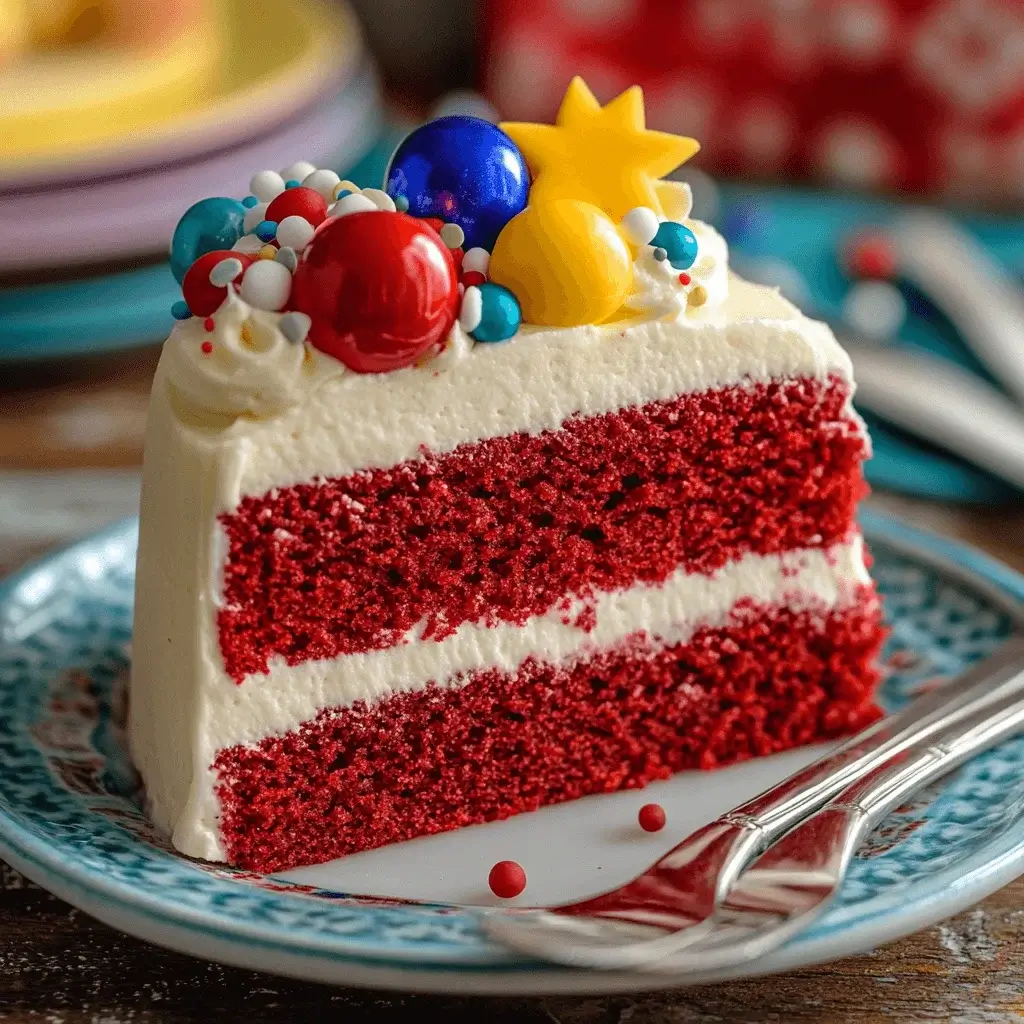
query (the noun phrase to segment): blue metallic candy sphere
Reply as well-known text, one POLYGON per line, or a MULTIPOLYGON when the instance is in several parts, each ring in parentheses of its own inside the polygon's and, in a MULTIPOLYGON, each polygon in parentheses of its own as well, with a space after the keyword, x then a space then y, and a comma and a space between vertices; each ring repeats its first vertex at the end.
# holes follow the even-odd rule
POLYGON ((185 274, 196 259, 208 252, 231 249, 244 233, 244 218, 247 211, 243 203, 232 198, 216 197, 201 200, 186 211, 175 229, 171 245, 171 269, 179 284, 183 281, 185 274))
POLYGON ((650 243, 653 247, 664 249, 671 265, 677 270, 688 270, 696 260, 698 250, 698 243, 695 235, 689 228, 677 222, 667 221, 661 223, 656 234, 650 243))
POLYGON ((386 191, 397 202, 400 196, 408 201, 410 214, 417 217, 435 217, 458 224, 465 234, 464 248, 479 247, 490 250, 502 228, 527 206, 530 179, 526 163, 512 140, 496 126, 477 117, 455 115, 438 118, 416 129, 401 143, 392 158, 386 176, 386 191))

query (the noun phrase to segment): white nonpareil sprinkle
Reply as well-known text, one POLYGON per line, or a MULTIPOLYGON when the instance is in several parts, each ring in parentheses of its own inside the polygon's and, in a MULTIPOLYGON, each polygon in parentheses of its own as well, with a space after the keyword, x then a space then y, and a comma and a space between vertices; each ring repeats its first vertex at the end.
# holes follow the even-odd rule
POLYGON ((316 171, 316 166, 308 161, 299 161, 292 164, 280 172, 282 178, 285 183, 289 181, 297 181, 301 183, 312 173, 316 171))
POLYGON ((209 282, 216 287, 225 287, 237 279, 244 269, 241 261, 234 258, 225 258, 214 266, 209 275, 209 282))
POLYGON ((452 250, 461 246, 465 240, 465 234, 461 226, 455 223, 446 223, 442 227, 439 233, 446 246, 452 250))
POLYGON ((486 249, 479 247, 474 247, 466 250, 463 259, 462 268, 463 272, 478 272, 486 275, 488 271, 490 255, 486 249))
POLYGON ((296 250, 304 249, 312 239, 315 232, 313 225, 303 217, 296 215, 285 217, 278 225, 276 239, 279 245, 289 247, 296 250))
POLYGON ((242 280, 240 291, 241 298, 250 305, 263 310, 274 311, 282 309, 286 304, 290 295, 292 279, 288 268, 274 260, 261 260, 248 268, 242 280))
POLYGON ((360 193, 353 193, 339 199, 330 209, 329 216, 334 217, 344 216, 355 212, 374 211, 378 209, 375 204, 360 193))
POLYGON ((646 207, 635 207, 626 213, 622 221, 622 229, 633 244, 640 246, 650 243, 657 233, 659 226, 658 216, 653 209, 646 207))
POLYGON ((330 169, 320 169, 314 171, 302 180, 302 185, 317 192, 329 203, 334 201, 336 188, 340 182, 340 176, 330 169))
POLYGON ((394 201, 391 196, 381 189, 369 188, 362 190, 361 194, 372 202, 379 209, 391 212, 396 211, 396 206, 394 201))
POLYGON ((285 179, 278 173, 271 170, 265 170, 257 173, 250 181, 250 192, 263 203, 269 204, 279 194, 285 190, 285 179))
POLYGON ((290 272, 294 272, 298 265, 298 256, 294 248, 287 246, 283 246, 279 250, 275 257, 275 260, 285 266, 290 272))
POLYGON ((293 311, 282 316, 278 324, 280 331, 288 341, 297 344, 302 343, 308 335, 312 322, 309 316, 300 312, 293 311))
POLYGON ((479 326, 482 319, 482 294, 480 288, 472 286, 465 290, 462 300, 459 317, 459 323, 467 333, 471 332, 479 326))

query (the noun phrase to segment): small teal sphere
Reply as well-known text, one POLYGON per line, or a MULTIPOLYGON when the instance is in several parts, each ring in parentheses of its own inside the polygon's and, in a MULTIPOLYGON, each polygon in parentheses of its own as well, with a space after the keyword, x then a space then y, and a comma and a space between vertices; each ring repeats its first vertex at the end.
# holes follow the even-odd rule
POLYGON ((459 225, 465 233, 465 248, 481 247, 490 250, 502 228, 527 206, 530 179, 525 160, 513 141, 494 124, 471 116, 453 115, 435 119, 416 129, 397 148, 387 169, 385 190, 394 199, 405 197, 410 215, 421 218, 433 217, 459 225))
POLYGON ((481 342, 499 342, 511 338, 518 330, 522 321, 521 307, 513 292, 502 286, 487 281, 477 286, 480 290, 482 302, 482 313, 480 322, 470 333, 475 340, 481 342))
POLYGON ((688 227, 676 222, 667 221, 661 223, 656 234, 650 244, 656 248, 662 248, 666 251, 668 260, 676 270, 688 270, 696 260, 698 249, 698 242, 695 235, 688 227))
POLYGON ((231 249, 244 233, 245 204, 235 199, 224 197, 215 197, 202 200, 188 209, 178 223, 174 232, 171 245, 171 270, 180 285, 187 271, 200 256, 213 251, 231 249))
POLYGON ((172 304, 171 311, 172 316, 177 320, 187 320, 191 318, 192 314, 187 304, 182 299, 172 304))

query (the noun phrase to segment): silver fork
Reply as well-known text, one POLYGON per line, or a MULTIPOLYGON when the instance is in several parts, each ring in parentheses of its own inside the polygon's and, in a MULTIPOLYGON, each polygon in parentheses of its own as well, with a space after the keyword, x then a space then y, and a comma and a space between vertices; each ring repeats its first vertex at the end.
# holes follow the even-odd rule
POLYGON ((704 938, 681 953, 647 964, 646 971, 712 970, 747 962, 770 953, 810 926, 828 908, 840 890, 856 850, 889 813, 914 794, 976 755, 1024 730, 1024 693, 984 710, 944 732, 937 741, 900 754, 859 781, 803 821, 761 855, 738 878, 720 904, 704 938))
POLYGON ((977 714, 1024 694, 1024 636, 1015 636, 993 654, 939 690, 918 699, 900 713, 881 720, 787 780, 691 834, 638 877, 614 891, 582 901, 551 908, 487 915, 482 926, 492 938, 514 949, 560 964, 611 969, 631 969, 672 957, 699 941, 706 949, 741 937, 736 933, 726 936, 715 913, 746 866, 799 823, 846 789, 891 764, 893 758, 932 739, 977 714))

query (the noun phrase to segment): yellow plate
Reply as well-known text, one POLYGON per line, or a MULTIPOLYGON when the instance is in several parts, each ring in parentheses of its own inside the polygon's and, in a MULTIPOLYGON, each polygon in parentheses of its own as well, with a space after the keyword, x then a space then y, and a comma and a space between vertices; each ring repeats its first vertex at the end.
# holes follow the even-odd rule
POLYGON ((181 159, 250 137, 301 108, 355 68, 363 49, 358 25, 347 8, 323 4, 317 0, 224 0, 220 26, 199 27, 168 46, 159 57, 87 53, 36 58, 0 73, 0 178, 28 179, 67 178, 101 168, 121 171, 170 159, 181 159))

